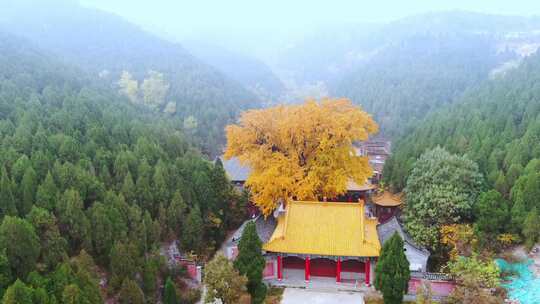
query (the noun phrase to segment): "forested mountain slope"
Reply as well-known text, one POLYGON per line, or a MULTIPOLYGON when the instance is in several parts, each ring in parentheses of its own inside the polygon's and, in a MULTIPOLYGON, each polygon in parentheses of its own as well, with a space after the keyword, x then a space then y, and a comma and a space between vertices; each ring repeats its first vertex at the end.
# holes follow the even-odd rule
MULTIPOLYGON (((392 156, 387 162, 385 169, 385 177, 397 191, 404 187, 406 179, 413 164, 421 153, 439 145, 454 153, 466 154, 477 163, 487 179, 488 184, 508 197, 512 193, 520 176, 533 172, 538 172, 538 166, 531 160, 540 158, 540 54, 535 54, 525 60, 519 68, 508 72, 503 76, 486 82, 478 88, 467 93, 452 106, 448 106, 430 115, 412 131, 397 142, 392 156), (529 169, 525 170, 529 163, 529 169)), ((539 187, 531 186, 531 189, 539 187)))
POLYGON ((346 24, 340 27, 326 28, 293 44, 282 53, 275 64, 276 70, 294 78, 297 83, 323 81, 331 96, 348 97, 373 115, 381 127, 382 134, 392 138, 399 138, 409 126, 413 126, 427 114, 457 99, 467 90, 476 86, 488 78, 503 74, 508 70, 519 65, 522 59, 537 49, 540 44, 540 18, 501 16, 456 11, 418 15, 386 24, 346 24))
POLYGON ((196 126, 189 132, 204 143, 205 150, 211 154, 219 153, 223 138, 223 127, 234 118, 239 111, 248 108, 257 107, 259 103, 256 96, 248 91, 237 82, 226 77, 218 71, 195 58, 180 45, 163 40, 146 32, 114 15, 93 9, 81 7, 74 1, 48 0, 44 1, 16 1, 8 0, 9 4, 0 11, 0 28, 27 38, 43 49, 48 50, 94 74, 116 87, 123 71, 129 72, 134 80, 139 82, 139 90, 143 90, 144 80, 151 78, 150 70, 159 73, 165 85, 163 92, 156 98, 144 98, 144 103, 150 103, 153 109, 175 114, 184 119, 189 118, 189 126, 196 126), (192 117, 197 120, 194 125, 192 117))
POLYGON ((281 81, 264 62, 252 57, 238 53, 213 45, 197 41, 190 40, 182 42, 187 50, 206 63, 218 69, 224 74, 240 83, 258 97, 261 101, 265 102, 278 101, 279 97, 284 93, 284 87, 281 81))
POLYGON ((349 97, 373 114, 382 127, 382 131, 385 135, 400 137, 408 127, 413 126, 427 114, 446 104, 451 103, 460 97, 462 93, 498 73, 502 74, 509 69, 519 65, 520 60, 538 48, 540 37, 537 30, 540 29, 540 19, 536 18, 497 16, 463 12, 451 12, 447 13, 437 13, 407 18, 387 25, 375 31, 370 39, 373 50, 369 58, 360 63, 350 72, 331 86, 333 95, 349 97))
POLYGON ((450 103, 468 89, 487 79, 492 69, 512 56, 497 52, 495 40, 487 36, 472 34, 451 34, 435 37, 428 34, 421 34, 388 46, 355 71, 350 73, 337 83, 332 94, 339 96, 347 96, 373 114, 380 125, 383 133, 388 136, 400 135, 409 125, 413 125, 427 114, 445 104, 450 103))
POLYGON ((24 299, 40 299, 30 303, 104 303, 98 282, 106 277, 108 295, 126 298, 138 297, 154 303, 159 295, 159 283, 169 274, 158 254, 160 241, 178 237, 183 251, 192 251, 202 256, 212 251, 223 239, 225 231, 243 216, 235 213, 240 198, 233 193, 222 166, 205 161, 185 140, 178 118, 150 112, 141 106, 135 105, 78 68, 66 65, 22 40, 0 33, 0 172, 0 295, 5 303, 26 303, 24 299))

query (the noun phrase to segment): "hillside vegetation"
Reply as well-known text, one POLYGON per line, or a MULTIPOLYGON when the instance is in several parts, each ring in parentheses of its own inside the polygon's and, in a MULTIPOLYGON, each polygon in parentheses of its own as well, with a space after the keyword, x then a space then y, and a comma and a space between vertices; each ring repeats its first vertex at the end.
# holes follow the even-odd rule
MULTIPOLYGON (((484 188, 494 188, 505 198, 509 200, 507 208, 511 210, 512 225, 507 226, 510 231, 521 232, 527 212, 539 207, 537 196, 540 183, 540 101, 540 55, 536 54, 525 60, 519 68, 508 73, 505 77, 487 82, 477 89, 466 94, 452 107, 448 106, 429 116, 410 133, 398 142, 392 156, 385 165, 385 178, 394 189, 399 191, 405 187, 409 175, 418 157, 427 150, 440 146, 453 153, 464 155, 478 164, 480 172, 484 175, 484 188)), ((504 220, 509 224, 510 218, 504 220)))
POLYGON ((213 252, 223 239, 225 231, 242 220, 241 198, 233 193, 221 164, 214 164, 205 160, 192 147, 181 131, 182 120, 148 112, 144 107, 136 106, 79 69, 59 62, 24 41, 2 34, 0 41, 0 212, 0 294, 6 293, 3 303, 21 303, 21 297, 40 297, 40 303, 103 303, 98 284, 99 279, 107 278, 106 291, 111 296, 120 292, 125 298, 141 294, 150 302, 155 302, 159 285, 169 273, 158 253, 161 240, 179 238, 182 250, 204 256, 213 252))
POLYGON ((223 129, 226 124, 234 120, 239 111, 258 106, 259 101, 256 95, 250 92, 238 82, 227 77, 214 68, 194 57, 180 45, 159 38, 112 14, 80 6, 71 1, 48 0, 39 2, 25 0, 14 3, 0 12, 0 28, 26 38, 45 50, 49 51, 95 76, 99 76, 105 82, 115 89, 123 71, 128 72, 141 83, 154 71, 162 74, 164 81, 170 86, 163 98, 152 109, 166 112, 178 116, 182 119, 196 119, 196 126, 191 132, 194 138, 206 153, 213 155, 219 154, 224 143, 223 129))

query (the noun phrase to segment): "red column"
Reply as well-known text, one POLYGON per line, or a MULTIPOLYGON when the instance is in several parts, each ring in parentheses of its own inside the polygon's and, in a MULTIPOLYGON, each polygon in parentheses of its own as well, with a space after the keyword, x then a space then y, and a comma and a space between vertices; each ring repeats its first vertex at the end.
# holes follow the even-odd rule
POLYGON ((337 283, 341 282, 341 259, 342 258, 338 257, 337 262, 336 280, 337 283))
POLYGON ((305 260, 305 278, 306 282, 309 282, 310 278, 310 259, 308 255, 305 260))
POLYGON ((277 276, 279 281, 281 281, 283 277, 282 272, 282 257, 278 255, 277 258, 277 276))
POLYGON ((368 258, 367 257, 364 266, 365 264, 365 285, 368 286, 370 285, 370 259, 368 258))

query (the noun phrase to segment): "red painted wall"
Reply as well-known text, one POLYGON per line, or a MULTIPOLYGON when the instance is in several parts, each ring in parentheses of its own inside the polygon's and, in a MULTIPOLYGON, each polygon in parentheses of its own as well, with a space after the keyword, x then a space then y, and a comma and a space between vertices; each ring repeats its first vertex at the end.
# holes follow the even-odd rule
POLYGON ((289 257, 283 257, 283 268, 298 269, 302 269, 302 271, 305 267, 305 264, 304 259, 297 257, 287 256, 289 257))
POLYGON ((363 273, 365 268, 365 267, 364 263, 357 260, 344 260, 346 261, 342 261, 342 272, 348 272, 363 273))
MULTIPOLYGON (((446 297, 447 296, 453 291, 455 287, 455 283, 451 281, 429 281, 430 284, 432 289, 433 294, 436 296, 446 297)), ((408 293, 411 294, 416 294, 416 291, 418 287, 422 282, 422 280, 417 278, 412 278, 409 282, 409 288, 408 293)))
POLYGON ((263 271, 263 278, 273 278, 277 275, 275 273, 274 260, 268 260, 270 261, 266 261, 266 263, 265 267, 263 271))
POLYGON ((310 271, 312 276, 337 277, 336 276, 336 272, 337 266, 335 261, 329 259, 321 258, 317 258, 315 259, 310 260, 310 271))

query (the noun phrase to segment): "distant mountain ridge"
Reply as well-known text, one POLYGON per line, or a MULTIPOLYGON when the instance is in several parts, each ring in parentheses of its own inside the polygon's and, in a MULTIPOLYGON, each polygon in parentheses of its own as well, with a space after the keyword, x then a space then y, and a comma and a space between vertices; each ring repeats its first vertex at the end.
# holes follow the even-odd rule
POLYGON ((361 25, 357 28, 350 25, 341 28, 327 29, 319 36, 304 39, 303 44, 297 44, 282 56, 283 61, 277 63, 277 69, 299 82, 314 83, 321 82, 332 96, 348 97, 374 115, 384 135, 397 138, 426 115, 443 105, 451 103, 467 91, 487 79, 501 75, 518 66, 523 58, 533 54, 540 45, 540 17, 497 16, 457 11, 452 12, 433 13, 410 17, 383 25, 361 25), (317 44, 323 47, 308 53, 317 44))
POLYGON ((99 75, 115 88, 123 71, 127 71, 140 81, 151 71, 162 73, 166 82, 170 85, 166 98, 166 104, 173 103, 175 107, 166 109, 184 118, 194 117, 197 122, 194 136, 200 138, 206 152, 210 154, 218 154, 224 141, 223 129, 226 124, 234 120, 239 111, 260 106, 260 100, 235 80, 228 78, 216 69, 204 63, 193 56, 180 45, 159 38, 147 32, 115 15, 97 10, 83 7, 71 1, 45 0, 37 4, 24 0, 20 2, 13 0, 6 10, 0 11, 0 29, 28 39, 41 48, 53 52, 67 61, 77 65, 95 75, 99 75))
POLYGON ((284 92, 284 86, 281 81, 265 63, 253 57, 228 50, 218 46, 203 42, 190 40, 182 42, 187 50, 206 63, 216 68, 226 75, 242 84, 262 101, 267 102, 278 100, 284 92))

